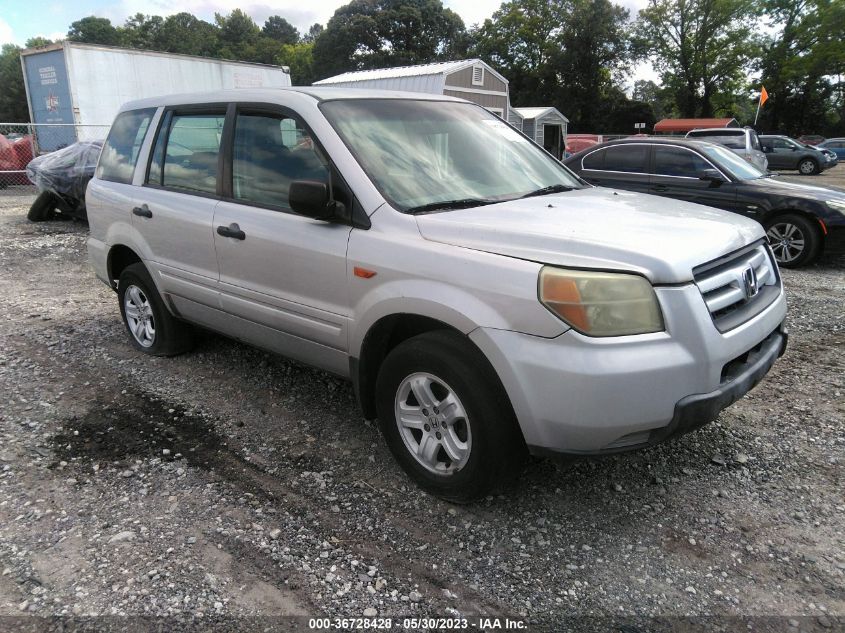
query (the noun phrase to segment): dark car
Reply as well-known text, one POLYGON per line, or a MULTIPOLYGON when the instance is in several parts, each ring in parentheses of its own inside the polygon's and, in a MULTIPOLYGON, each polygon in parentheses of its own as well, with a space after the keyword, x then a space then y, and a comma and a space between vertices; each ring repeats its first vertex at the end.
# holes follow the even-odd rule
POLYGON ((808 264, 815 260, 824 247, 840 246, 845 236, 845 193, 825 188, 787 182, 761 171, 723 146, 707 142, 675 139, 646 138, 642 139, 625 139, 604 143, 575 154, 565 161, 566 165, 591 184, 652 194, 694 202, 735 212, 757 220, 766 228, 768 239, 778 262, 784 267, 795 267, 808 264))
POLYGON ((825 137, 818 135, 803 135, 797 138, 800 142, 805 143, 811 145, 816 145, 824 141, 825 137))
POLYGON ((87 185, 93 176, 103 144, 102 140, 77 142, 67 147, 35 158, 26 167, 27 178, 37 187, 39 194, 29 210, 28 217, 31 221, 41 221, 49 219, 56 212, 77 219, 86 219, 85 194, 87 185))
POLYGON ((768 159, 769 170, 798 170, 801 174, 808 175, 817 174, 833 166, 833 163, 824 152, 810 145, 804 144, 782 135, 760 135, 760 141, 763 149, 768 159))

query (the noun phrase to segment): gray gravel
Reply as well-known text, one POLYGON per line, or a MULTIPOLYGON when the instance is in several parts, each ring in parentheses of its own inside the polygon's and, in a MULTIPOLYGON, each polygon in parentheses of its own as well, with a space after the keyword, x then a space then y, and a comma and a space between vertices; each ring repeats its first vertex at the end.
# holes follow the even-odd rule
POLYGON ((173 359, 146 358, 132 350, 121 324, 115 294, 94 278, 85 258, 86 225, 59 221, 32 225, 24 217, 32 196, 8 190, 0 193, 0 517, 0 616, 183 615, 250 631, 240 616, 507 615, 523 618, 538 630, 555 630, 563 617, 780 616, 775 631, 841 630, 845 623, 845 547, 843 347, 845 340, 845 256, 827 257, 810 269, 783 272, 789 296, 790 349, 762 384, 703 430, 649 450, 600 459, 532 462, 514 487, 472 506, 453 506, 419 492, 393 462, 375 427, 360 417, 349 385, 331 376, 213 335, 205 335, 195 352, 173 359))

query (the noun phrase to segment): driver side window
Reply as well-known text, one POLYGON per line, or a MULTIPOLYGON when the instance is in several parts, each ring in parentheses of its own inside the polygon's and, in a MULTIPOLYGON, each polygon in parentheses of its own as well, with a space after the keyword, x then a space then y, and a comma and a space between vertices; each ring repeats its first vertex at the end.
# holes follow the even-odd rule
POLYGON ((312 137, 302 121, 292 116, 240 113, 236 118, 234 139, 232 172, 233 196, 236 200, 277 207, 289 208, 288 197, 291 181, 302 180, 328 182, 328 171, 316 150, 312 137))

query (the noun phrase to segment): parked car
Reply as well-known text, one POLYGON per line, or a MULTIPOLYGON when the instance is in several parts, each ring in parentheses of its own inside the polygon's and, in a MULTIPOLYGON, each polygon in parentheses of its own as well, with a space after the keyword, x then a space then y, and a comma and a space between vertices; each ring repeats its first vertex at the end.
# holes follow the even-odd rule
POLYGON ((808 175, 818 174, 833 166, 831 159, 823 152, 812 146, 804 144, 782 135, 760 135, 760 140, 763 150, 767 157, 769 168, 775 170, 798 170, 801 174, 808 175))
POLYGON ((811 145, 817 145, 825 140, 825 137, 818 135, 803 135, 797 138, 800 142, 805 143, 811 145))
POLYGON ((686 134, 686 138, 708 141, 723 145, 763 171, 767 170, 769 166, 766 154, 762 150, 761 144, 758 136, 752 128, 710 128, 692 130, 686 134))
POLYGON ((836 154, 838 159, 845 159, 845 138, 830 138, 818 144, 817 147, 823 150, 833 151, 836 154))
POLYGON ((78 219, 86 219, 85 191, 88 183, 93 176, 104 141, 84 141, 75 143, 65 148, 34 158, 26 167, 27 178, 36 186, 39 193, 29 210, 28 215, 29 220, 34 222, 47 220, 56 212, 78 219))
POLYGON ((0 188, 12 185, 27 184, 27 179, 24 171, 27 164, 32 158, 32 141, 31 136, 18 134, 5 136, 0 133, 0 188))
MULTIPOLYGON (((721 145, 691 140, 650 138, 621 140, 603 144, 570 157, 564 163, 591 184, 663 196, 723 209, 752 218, 764 226, 771 246, 779 264, 786 267, 796 267, 812 263, 826 246, 838 246, 845 237, 845 193, 825 188, 786 182, 758 169, 721 145)), ((701 213, 706 215, 710 210, 699 207, 701 213)))
POLYGON ((303 87, 287 89, 226 91, 150 99, 124 104, 112 127, 87 192, 90 260, 98 277, 114 289, 131 344, 145 354, 172 355, 189 349, 193 323, 351 379, 366 418, 378 418, 388 446, 407 473, 428 491, 463 502, 486 493, 495 482, 512 480, 525 454, 606 453, 646 446, 702 425, 759 382, 786 347, 785 300, 779 272, 759 224, 736 215, 691 204, 590 187, 525 136, 481 107, 452 97, 360 90, 303 87))

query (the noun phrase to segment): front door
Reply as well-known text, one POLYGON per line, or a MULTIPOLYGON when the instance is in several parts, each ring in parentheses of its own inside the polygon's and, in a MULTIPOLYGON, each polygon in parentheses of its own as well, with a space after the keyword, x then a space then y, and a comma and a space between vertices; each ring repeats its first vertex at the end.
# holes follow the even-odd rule
POLYGON ((769 169, 787 169, 785 170, 797 169, 797 159, 799 154, 797 146, 783 138, 772 138, 767 140, 766 145, 772 150, 765 152, 769 162, 769 169))
POLYGON ((240 319, 235 336, 340 374, 348 373, 346 334, 349 312, 346 272, 346 253, 350 226, 317 221, 293 213, 288 203, 288 193, 292 180, 329 181, 329 171, 311 133, 298 116, 288 111, 239 109, 234 117, 231 190, 216 208, 214 219, 214 240, 220 274, 221 305, 224 311, 240 319))
POLYGON ((736 185, 732 182, 715 182, 700 178, 706 170, 715 170, 714 165, 692 150, 678 146, 662 145, 655 145, 650 190, 653 194, 687 201, 736 212, 736 185))

